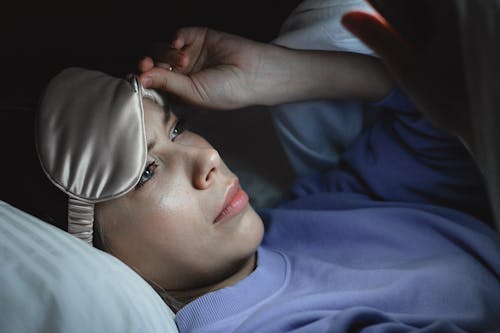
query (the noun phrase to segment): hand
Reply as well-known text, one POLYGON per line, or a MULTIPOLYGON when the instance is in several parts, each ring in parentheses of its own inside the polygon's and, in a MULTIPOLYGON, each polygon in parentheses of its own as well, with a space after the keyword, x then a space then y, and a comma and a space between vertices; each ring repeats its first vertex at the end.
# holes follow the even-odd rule
POLYGON ((255 105, 273 105, 313 99, 357 99, 371 101, 381 99, 392 87, 393 83, 387 74, 386 69, 377 59, 365 55, 343 52, 303 50, 295 50, 271 44, 260 43, 236 36, 204 28, 184 28, 179 31, 170 46, 159 46, 155 52, 155 63, 150 57, 139 62, 140 77, 144 86, 164 90, 173 94, 189 104, 214 109, 232 109, 255 105), (169 66, 173 66, 173 71, 169 71, 169 66))
POLYGON ((262 44, 240 37, 205 28, 195 27, 179 29, 170 46, 162 45, 157 45, 154 56, 155 60, 146 57, 139 63, 140 79, 144 86, 164 90, 175 95, 186 102, 192 105, 216 109, 232 109, 247 106, 252 103, 252 94, 256 86, 255 78, 259 68, 262 49, 262 44), (173 71, 168 70, 169 65, 173 67, 173 71))
POLYGON ((449 133, 465 137, 470 137, 469 107, 459 34, 457 11, 452 0, 368 0, 383 17, 362 12, 349 12, 341 19, 344 26, 376 52, 380 56, 401 86, 433 124, 449 133))

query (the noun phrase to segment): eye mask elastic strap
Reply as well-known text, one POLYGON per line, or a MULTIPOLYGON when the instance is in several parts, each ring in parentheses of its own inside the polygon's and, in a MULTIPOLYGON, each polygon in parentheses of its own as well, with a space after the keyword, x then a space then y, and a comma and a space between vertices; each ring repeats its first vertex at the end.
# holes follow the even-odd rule
POLYGON ((68 232, 76 237, 85 241, 92 246, 94 213, 94 203, 89 203, 70 197, 68 201, 68 232))

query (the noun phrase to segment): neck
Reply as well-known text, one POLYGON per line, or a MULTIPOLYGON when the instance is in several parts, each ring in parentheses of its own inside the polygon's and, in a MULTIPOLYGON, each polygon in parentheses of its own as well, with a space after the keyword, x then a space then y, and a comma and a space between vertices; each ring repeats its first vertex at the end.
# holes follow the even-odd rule
POLYGON ((232 273, 227 277, 222 280, 212 284, 202 287, 194 289, 180 290, 169 290, 165 292, 172 297, 178 302, 182 305, 175 312, 176 312, 186 304, 207 293, 221 289, 226 287, 231 286, 244 279, 254 271, 256 267, 257 258, 257 254, 255 253, 246 260, 232 273))

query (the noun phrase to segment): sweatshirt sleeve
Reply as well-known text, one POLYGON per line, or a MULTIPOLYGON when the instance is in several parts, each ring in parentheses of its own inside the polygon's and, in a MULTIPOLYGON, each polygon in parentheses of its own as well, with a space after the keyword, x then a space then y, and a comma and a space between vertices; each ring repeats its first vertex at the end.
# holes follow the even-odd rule
POLYGON ((237 333, 258 332, 264 333, 281 332, 305 333, 314 332, 333 332, 344 333, 353 332, 380 333, 385 332, 410 333, 466 333, 466 331, 449 321, 445 320, 428 321, 421 319, 413 319, 412 323, 405 323, 395 319, 389 315, 375 309, 367 307, 354 307, 342 311, 334 312, 324 317, 320 312, 316 313, 305 312, 296 312, 292 315, 286 315, 270 317, 264 314, 257 320, 248 320, 241 326, 233 332, 237 333))
POLYGON ((364 134, 346 154, 343 161, 344 169, 350 170, 363 184, 368 194, 384 201, 399 201, 423 203, 444 206, 469 213, 484 220, 490 218, 488 201, 482 177, 470 154, 457 137, 445 133, 432 126, 416 108, 409 98, 399 90, 395 89, 383 100, 373 105, 381 109, 381 119, 371 130, 364 134))
POLYGON ((472 215, 488 223, 492 221, 490 207, 482 176, 471 156, 458 138, 445 133, 432 126, 416 108, 410 99, 398 89, 394 89, 386 98, 373 104, 373 108, 380 114, 377 122, 360 136, 355 142, 342 156, 339 167, 323 174, 301 179, 292 187, 292 196, 297 197, 322 192, 353 192, 368 196, 375 200, 430 204, 452 208, 472 215))

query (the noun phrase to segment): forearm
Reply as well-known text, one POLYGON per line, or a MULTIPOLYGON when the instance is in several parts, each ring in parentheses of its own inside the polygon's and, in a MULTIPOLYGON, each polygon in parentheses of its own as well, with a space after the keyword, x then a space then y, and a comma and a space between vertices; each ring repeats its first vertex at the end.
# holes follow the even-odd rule
POLYGON ((271 105, 313 99, 356 99, 374 101, 382 98, 393 88, 393 83, 383 64, 376 58, 360 54, 330 51, 295 50, 273 45, 265 48, 252 86, 256 88, 252 95, 256 98, 255 104, 271 105))

